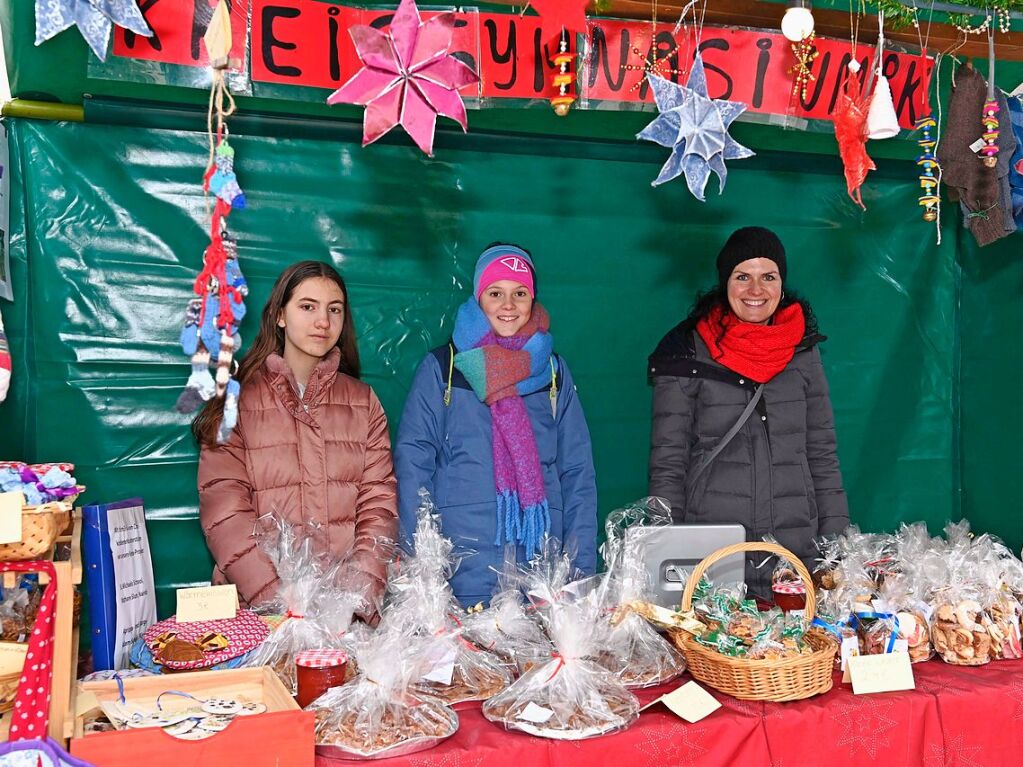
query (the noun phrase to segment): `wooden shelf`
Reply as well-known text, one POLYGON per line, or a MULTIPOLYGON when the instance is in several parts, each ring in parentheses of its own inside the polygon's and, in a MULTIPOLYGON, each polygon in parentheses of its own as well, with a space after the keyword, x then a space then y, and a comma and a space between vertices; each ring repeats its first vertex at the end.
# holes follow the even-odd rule
MULTIPOLYGON (((81 508, 73 510, 71 531, 58 538, 50 554, 57 574, 57 594, 52 688, 49 716, 49 736, 65 745, 73 733, 74 721, 74 701, 72 693, 76 687, 79 639, 79 630, 73 620, 74 587, 82 583, 82 566, 81 547, 82 521, 81 508), (68 558, 53 559, 54 551, 65 548, 61 544, 69 546, 68 558)), ((0 715, 0 740, 7 740, 11 713, 0 715)), ((49 577, 40 572, 40 584, 49 584, 49 577)))

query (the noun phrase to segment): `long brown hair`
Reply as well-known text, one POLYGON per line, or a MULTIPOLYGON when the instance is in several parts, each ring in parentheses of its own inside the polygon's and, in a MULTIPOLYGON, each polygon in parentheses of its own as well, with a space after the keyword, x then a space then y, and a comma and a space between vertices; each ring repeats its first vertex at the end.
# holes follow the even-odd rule
MULTIPOLYGON (((292 264, 283 271, 277 279, 262 312, 258 334, 248 352, 241 361, 235 377, 243 388, 261 368, 271 354, 283 355, 285 332, 277 323, 281 314, 299 286, 307 279, 325 278, 337 284, 342 293, 344 301, 344 319, 342 332, 336 345, 340 352, 339 371, 355 378, 360 378, 361 370, 354 324, 346 284, 334 267, 324 262, 307 260, 292 264)), ((215 397, 208 401, 192 423, 192 434, 201 447, 214 447, 217 443, 217 434, 223 417, 224 399, 215 397)))

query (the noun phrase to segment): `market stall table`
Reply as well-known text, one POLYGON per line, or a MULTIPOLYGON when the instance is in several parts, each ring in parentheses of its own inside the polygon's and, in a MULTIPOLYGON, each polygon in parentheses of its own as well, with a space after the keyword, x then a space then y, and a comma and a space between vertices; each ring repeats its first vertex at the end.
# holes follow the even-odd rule
MULTIPOLYGON (((697 724, 688 724, 658 705, 644 711, 638 722, 624 732, 584 741, 554 741, 506 731, 483 718, 479 703, 456 707, 462 724, 457 734, 434 749, 405 757, 374 762, 381 767, 528 767, 584 765, 621 765, 625 767, 723 766, 752 767, 838 767, 882 764, 886 767, 995 767, 1019 763, 1023 750, 1023 661, 994 662, 982 667, 954 667, 936 660, 914 666, 917 690, 858 696, 836 676, 834 688, 829 693, 806 700, 782 704, 742 701, 711 691, 724 707, 697 724)), ((688 675, 678 682, 638 693, 644 704, 688 680, 688 675)), ((317 767, 339 767, 346 762, 317 758, 317 767)))

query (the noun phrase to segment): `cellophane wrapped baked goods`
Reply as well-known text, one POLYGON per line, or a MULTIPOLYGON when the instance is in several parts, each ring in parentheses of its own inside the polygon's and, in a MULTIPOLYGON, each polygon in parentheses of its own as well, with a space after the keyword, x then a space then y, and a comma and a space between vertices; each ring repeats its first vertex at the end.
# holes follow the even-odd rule
POLYGON ((607 637, 607 622, 599 601, 592 590, 584 594, 582 589, 572 589, 565 576, 572 570, 567 556, 554 558, 548 553, 544 562, 539 562, 527 578, 529 598, 538 608, 548 634, 554 644, 554 654, 547 662, 532 668, 505 690, 491 698, 482 706, 485 717, 510 729, 554 739, 575 740, 593 737, 625 729, 639 717, 639 703, 613 673, 589 659, 598 653, 600 644, 607 637))
POLYGON ((714 586, 705 576, 695 589, 693 606, 696 618, 706 626, 706 631, 696 636, 696 641, 726 656, 756 660, 778 660, 810 653, 814 650, 804 639, 808 624, 801 613, 786 614, 777 607, 765 612, 759 611, 755 601, 745 598, 745 583, 714 586))
POLYGON ((458 718, 450 708, 435 701, 422 699, 411 692, 412 683, 424 673, 427 653, 424 641, 411 639, 395 631, 379 631, 351 642, 350 650, 359 667, 359 674, 342 686, 330 689, 308 707, 316 713, 316 740, 318 753, 351 758, 379 758, 400 756, 435 746, 457 730, 458 718))
POLYGON ((610 628, 606 640, 592 659, 616 674, 625 687, 635 689, 659 685, 678 677, 685 669, 685 661, 679 651, 635 611, 621 609, 635 602, 650 600, 650 581, 642 553, 651 535, 655 535, 658 528, 671 524, 670 506, 661 498, 647 497, 609 514, 605 529, 607 534, 604 556, 609 568, 597 590, 604 615, 609 616, 610 628))
POLYGON ((274 601, 259 608, 260 613, 284 616, 284 620, 251 656, 246 665, 255 666, 270 665, 292 695, 298 691, 294 655, 304 650, 345 648, 347 634, 355 611, 364 604, 364 595, 346 590, 338 578, 344 563, 329 565, 313 554, 313 540, 309 532, 276 519, 269 531, 263 534, 260 545, 274 565, 279 578, 278 594, 274 601))
POLYGON ((454 568, 453 545, 441 532, 438 518, 428 494, 422 490, 414 541, 415 554, 404 558, 389 586, 390 598, 379 628, 409 637, 431 639, 428 656, 433 663, 411 687, 415 694, 448 704, 472 700, 485 700, 511 683, 511 674, 496 656, 476 646, 464 637, 464 616, 448 584, 448 579, 454 568))
POLYGON ((550 641, 536 619, 527 607, 517 586, 513 585, 497 592, 487 608, 471 608, 463 619, 464 637, 480 648, 498 657, 507 669, 517 675, 550 658, 553 648, 550 641))

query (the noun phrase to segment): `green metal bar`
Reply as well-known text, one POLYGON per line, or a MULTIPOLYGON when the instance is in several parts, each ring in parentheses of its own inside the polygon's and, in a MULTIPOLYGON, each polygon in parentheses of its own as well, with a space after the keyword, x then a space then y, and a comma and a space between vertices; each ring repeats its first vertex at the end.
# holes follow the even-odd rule
POLYGON ((10 117, 57 121, 85 122, 84 106, 19 99, 13 99, 4 105, 0 111, 3 117, 10 117))

